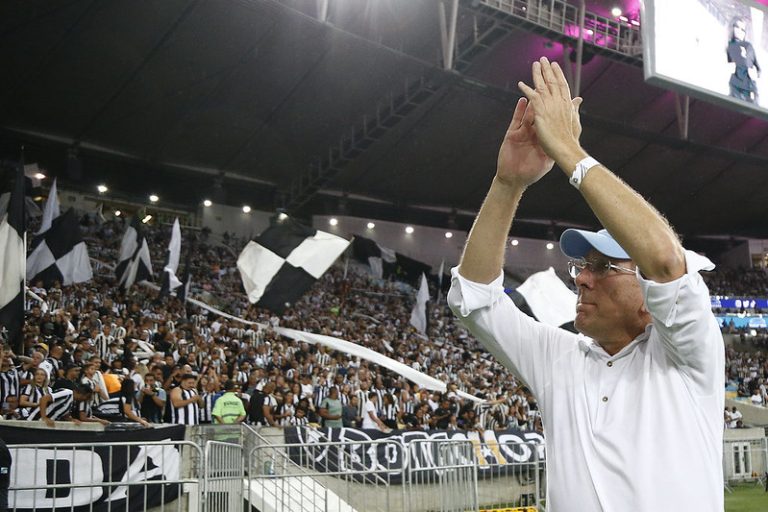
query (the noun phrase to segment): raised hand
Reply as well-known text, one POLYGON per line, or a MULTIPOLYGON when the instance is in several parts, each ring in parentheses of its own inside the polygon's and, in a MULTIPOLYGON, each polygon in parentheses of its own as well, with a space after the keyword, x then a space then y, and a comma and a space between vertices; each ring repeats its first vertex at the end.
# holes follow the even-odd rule
POLYGON ((539 144, 536 132, 533 128, 534 116, 533 108, 526 98, 520 98, 517 103, 512 120, 506 132, 498 155, 497 166, 497 178, 506 183, 525 187, 537 181, 553 167, 554 161, 548 157, 539 144))
POLYGON ((533 88, 520 81, 519 87, 533 108, 533 118, 532 125, 535 129, 538 142, 545 153, 551 158, 557 161, 562 161, 567 155, 580 151, 579 140, 581 133, 581 126, 578 111, 582 98, 571 99, 569 86, 560 66, 556 63, 551 63, 543 56, 539 61, 533 63, 532 68, 533 88))

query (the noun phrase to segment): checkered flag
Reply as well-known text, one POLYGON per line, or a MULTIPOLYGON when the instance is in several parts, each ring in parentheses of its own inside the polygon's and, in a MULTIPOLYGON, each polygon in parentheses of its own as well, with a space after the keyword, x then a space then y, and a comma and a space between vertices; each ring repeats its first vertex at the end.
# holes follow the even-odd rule
POLYGON ((24 354, 23 340, 26 250, 25 235, 26 228, 23 165, 23 160, 17 169, 14 187, 8 196, 8 200, 5 213, 0 214, 0 330, 5 330, 7 334, 7 341, 18 354, 24 354))
POLYGON ((33 283, 42 280, 45 288, 51 286, 57 281, 64 286, 88 281, 92 279, 93 275, 86 245, 82 238, 77 217, 74 211, 71 207, 66 213, 53 219, 50 228, 36 239, 33 250, 28 257, 26 275, 29 282, 33 283))
POLYGON ((288 303, 295 303, 347 248, 350 242, 343 238, 304 226, 288 218, 264 231, 258 238, 248 243, 238 258, 238 268, 250 302, 280 314, 288 303))

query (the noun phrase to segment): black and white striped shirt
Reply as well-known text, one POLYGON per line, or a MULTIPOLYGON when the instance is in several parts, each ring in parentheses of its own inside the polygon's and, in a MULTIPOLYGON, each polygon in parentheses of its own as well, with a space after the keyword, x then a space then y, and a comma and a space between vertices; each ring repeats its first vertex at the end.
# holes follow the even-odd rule
POLYGON ((16 368, 18 376, 20 381, 24 380, 29 381, 34 381, 34 373, 36 369, 35 367, 31 367, 25 370, 22 365, 16 368))
POLYGON ((414 414, 416 409, 416 405, 413 400, 402 400, 400 401, 404 414, 414 414))
MULTIPOLYGON (((172 411, 171 422, 175 424, 190 425, 195 425, 199 424, 200 409, 199 404, 196 400, 181 407, 174 407, 172 404, 171 413, 172 411)), ((197 391, 193 389, 189 390, 185 390, 180 388, 182 400, 187 400, 198 396, 197 391)))
MULTIPOLYGON (((38 387, 34 385, 30 384, 24 387, 21 394, 27 396, 29 401, 33 403, 39 403, 43 396, 52 392, 51 387, 38 387)), ((37 407, 29 407, 21 410, 22 417, 27 417, 37 407)))
POLYGON ((6 403, 9 397, 18 397, 20 389, 19 380, 19 375, 16 369, 12 367, 9 371, 0 373, 0 403, 6 403))
POLYGON ((382 415, 384 420, 396 421, 399 413, 399 408, 397 404, 388 404, 383 407, 382 411, 382 415))
POLYGON ((213 418, 212 413, 214 400, 216 393, 208 393, 206 392, 201 394, 203 403, 199 408, 199 424, 209 424, 213 422, 213 418))
POLYGON ((122 395, 117 397, 111 398, 100 403, 95 409, 98 415, 107 417, 124 416, 124 409, 125 399, 122 395))
POLYGON ((73 415, 76 419, 80 420, 80 414, 81 412, 85 413, 85 418, 92 418, 92 409, 90 401, 86 400, 87 401, 83 401, 75 402, 73 408, 73 415))
POLYGON ((381 415, 382 413, 382 408, 384 401, 384 397, 387 393, 388 392, 384 389, 378 389, 378 388, 373 390, 377 395, 378 399, 376 405, 376 411, 377 415, 381 415))
POLYGON ((294 424, 293 421, 295 418, 295 408, 293 404, 281 404, 279 414, 281 415, 285 415, 285 417, 281 418, 279 422, 281 426, 291 426, 294 424))
POLYGON ((360 389, 355 392, 355 394, 358 398, 358 406, 357 417, 363 417, 365 403, 368 401, 368 391, 362 390, 360 389))
MULTIPOLYGON (((52 420, 58 420, 64 418, 71 413, 73 401, 73 391, 69 389, 63 388, 51 393, 50 392, 51 400, 47 405, 46 412, 47 417, 52 420)), ((27 420, 33 421, 42 419, 40 407, 39 406, 32 410, 27 420)))
POLYGON ((330 387, 322 383, 314 388, 314 400, 315 406, 319 408, 321 404, 325 397, 329 395, 330 387))
POLYGON ((287 418, 289 420, 288 425, 291 426, 297 426, 295 427, 303 426, 307 426, 309 422, 308 418, 305 416, 300 418, 295 416, 291 416, 293 417, 287 418))
POLYGON ((103 360, 107 361, 108 357, 109 349, 109 344, 114 341, 114 336, 108 336, 103 333, 99 333, 94 340, 98 355, 103 360))
POLYGON ((329 365, 330 361, 331 358, 329 354, 322 352, 317 354, 316 359, 315 357, 317 364, 321 367, 326 367, 329 365))

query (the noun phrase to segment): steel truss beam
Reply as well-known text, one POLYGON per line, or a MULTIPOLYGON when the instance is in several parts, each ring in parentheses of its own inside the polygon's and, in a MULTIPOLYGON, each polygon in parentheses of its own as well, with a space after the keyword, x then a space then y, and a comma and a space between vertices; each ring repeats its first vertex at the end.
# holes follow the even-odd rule
POLYGON ((285 207, 289 212, 295 212, 310 200, 348 165, 399 124, 410 114, 433 98, 441 87, 421 78, 417 82, 404 84, 403 92, 398 95, 391 94, 377 105, 375 113, 372 118, 364 116, 359 124, 353 127, 340 137, 339 143, 329 148, 327 157, 313 165, 300 177, 292 182, 285 207))

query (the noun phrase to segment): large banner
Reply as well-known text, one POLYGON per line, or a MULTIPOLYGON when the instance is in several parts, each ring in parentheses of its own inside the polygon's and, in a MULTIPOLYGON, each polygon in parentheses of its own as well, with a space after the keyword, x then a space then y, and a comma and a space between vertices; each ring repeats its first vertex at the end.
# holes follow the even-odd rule
POLYGON ((514 429, 478 432, 474 431, 393 431, 389 433, 351 428, 327 428, 317 429, 298 427, 285 428, 285 443, 293 445, 288 451, 292 460, 299 465, 312 465, 316 471, 351 474, 361 480, 372 477, 385 479, 391 483, 402 483, 402 477, 418 470, 420 480, 425 478, 424 472, 441 472, 446 466, 468 464, 477 459, 479 478, 512 473, 518 468, 523 471, 527 463, 545 459, 543 436, 534 432, 524 432, 514 429), (468 441, 468 443, 451 443, 446 441, 468 441))
POLYGON ((183 441, 185 429, 182 425, 129 431, 89 431, 32 429, 0 425, 0 436, 8 446, 12 460, 9 499, 9 506, 16 511, 37 510, 84 512, 126 512, 139 508, 156 506, 176 500, 180 493, 180 484, 162 484, 128 485, 136 482, 170 480, 179 480, 181 464, 180 447, 172 443, 160 445, 141 445, 140 442, 183 441), (83 443, 82 447, 60 447, 67 443, 83 443), (66 484, 60 488, 43 488, 55 484, 66 484), (126 442, 138 443, 130 446, 120 446, 126 442), (13 445, 38 445, 21 448, 13 445))

